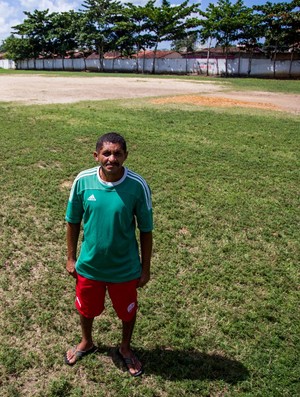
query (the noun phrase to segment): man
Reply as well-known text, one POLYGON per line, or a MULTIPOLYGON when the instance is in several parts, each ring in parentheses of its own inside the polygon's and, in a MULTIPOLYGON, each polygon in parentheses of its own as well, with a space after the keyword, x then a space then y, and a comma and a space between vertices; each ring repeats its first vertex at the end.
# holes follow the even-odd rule
POLYGON ((128 154, 124 138, 119 134, 112 132, 104 135, 98 139, 94 157, 99 166, 79 173, 74 182, 71 190, 66 213, 67 229, 67 263, 66 268, 69 274, 76 278, 76 297, 75 304, 80 316, 82 336, 81 342, 75 347, 68 350, 65 356, 65 362, 69 365, 73 365, 80 358, 97 350, 93 343, 92 336, 93 321, 96 316, 100 315, 104 308, 105 295, 107 290, 117 315, 122 321, 122 340, 117 352, 132 376, 140 376, 143 371, 142 364, 131 349, 130 345, 136 319, 137 303, 137 289, 146 285, 150 278, 150 264, 152 248, 152 231, 153 227, 151 195, 149 187, 142 177, 123 166, 128 154), (77 260, 77 248, 81 222, 83 223, 83 237, 80 253, 77 260), (140 242, 140 256, 136 237, 136 224, 139 230, 140 242))

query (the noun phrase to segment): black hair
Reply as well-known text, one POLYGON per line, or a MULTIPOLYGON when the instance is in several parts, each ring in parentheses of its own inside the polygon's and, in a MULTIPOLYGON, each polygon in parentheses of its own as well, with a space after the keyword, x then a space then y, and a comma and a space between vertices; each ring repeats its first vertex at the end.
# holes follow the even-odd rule
POLYGON ((110 132, 108 133, 107 133, 98 138, 96 145, 96 151, 98 154, 101 149, 102 149, 104 142, 108 142, 116 144, 120 144, 121 147, 126 154, 127 150, 127 147, 125 139, 119 134, 115 132, 110 132))

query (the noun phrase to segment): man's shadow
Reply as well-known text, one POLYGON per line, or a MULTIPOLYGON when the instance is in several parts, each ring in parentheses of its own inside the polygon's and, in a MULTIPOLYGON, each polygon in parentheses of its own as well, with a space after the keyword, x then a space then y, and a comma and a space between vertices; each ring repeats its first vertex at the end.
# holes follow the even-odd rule
MULTIPOLYGON (((162 349, 157 348, 152 350, 140 349, 135 349, 136 353, 143 364, 145 373, 157 375, 169 380, 222 380, 231 384, 235 384, 240 381, 244 380, 249 376, 249 372, 243 364, 233 359, 230 359, 218 354, 208 354, 196 351, 189 351, 162 349)), ((113 362, 119 369, 124 368, 123 364, 118 356, 116 348, 111 347, 99 346, 98 354, 105 353, 111 356, 113 362)))

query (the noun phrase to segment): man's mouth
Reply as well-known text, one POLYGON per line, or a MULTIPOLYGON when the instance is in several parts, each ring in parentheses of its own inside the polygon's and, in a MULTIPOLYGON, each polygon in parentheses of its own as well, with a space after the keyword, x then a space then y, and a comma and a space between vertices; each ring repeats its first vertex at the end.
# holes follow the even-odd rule
POLYGON ((106 167, 110 168, 115 167, 119 166, 118 165, 117 163, 108 163, 107 162, 106 167))

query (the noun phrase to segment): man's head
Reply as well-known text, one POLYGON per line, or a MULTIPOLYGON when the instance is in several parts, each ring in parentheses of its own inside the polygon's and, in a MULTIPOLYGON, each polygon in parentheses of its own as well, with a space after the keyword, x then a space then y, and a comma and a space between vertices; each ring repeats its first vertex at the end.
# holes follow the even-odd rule
POLYGON ((97 140, 96 147, 96 151, 98 154, 101 149, 102 149, 104 142, 108 142, 116 144, 119 144, 125 153, 127 152, 127 147, 125 139, 119 134, 115 132, 110 132, 103 135, 97 140))
POLYGON ((104 135, 99 138, 96 145, 96 150, 94 153, 94 157, 96 161, 100 164, 100 175, 103 180, 110 182, 114 182, 118 181, 122 177, 124 173, 123 164, 126 159, 128 154, 127 151, 125 139, 120 135, 114 132, 112 132, 104 135))

